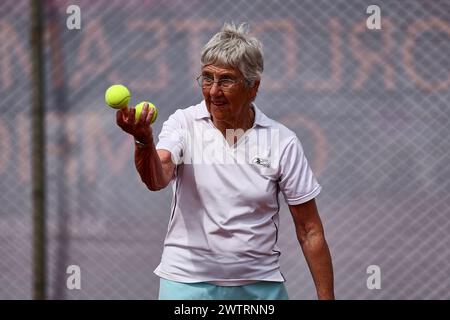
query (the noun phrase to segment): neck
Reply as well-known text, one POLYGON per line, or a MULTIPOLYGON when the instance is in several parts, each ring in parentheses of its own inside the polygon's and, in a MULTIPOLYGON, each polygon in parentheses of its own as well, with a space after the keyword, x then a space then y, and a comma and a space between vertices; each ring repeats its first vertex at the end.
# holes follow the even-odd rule
POLYGON ((252 106, 250 106, 243 108, 242 112, 234 118, 230 119, 222 120, 218 120, 214 118, 211 113, 211 119, 213 122, 214 126, 218 129, 225 135, 227 130, 232 130, 236 131, 240 129, 245 132, 253 126, 255 116, 255 112, 252 106))
POLYGON ((251 105, 243 109, 242 113, 235 119, 217 121, 211 114, 211 119, 215 127, 220 130, 222 134, 230 145, 234 145, 245 132, 249 129, 253 127, 255 117, 255 113, 254 109, 251 105))

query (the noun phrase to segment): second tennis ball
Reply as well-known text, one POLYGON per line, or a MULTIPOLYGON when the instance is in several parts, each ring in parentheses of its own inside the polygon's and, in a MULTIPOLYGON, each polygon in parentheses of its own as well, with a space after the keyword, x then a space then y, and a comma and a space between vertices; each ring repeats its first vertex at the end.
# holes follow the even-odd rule
POLYGON ((151 120, 151 123, 153 123, 156 121, 158 114, 158 109, 151 103, 147 101, 144 101, 136 105, 135 109, 136 109, 135 113, 135 117, 136 121, 138 121, 140 117, 141 113, 145 103, 148 103, 149 107, 150 108, 154 108, 155 110, 151 120))
POLYGON ((131 96, 129 91, 128 88, 123 85, 119 84, 116 84, 111 86, 106 90, 105 95, 105 102, 111 107, 115 109, 121 109, 127 107, 129 101, 131 96))

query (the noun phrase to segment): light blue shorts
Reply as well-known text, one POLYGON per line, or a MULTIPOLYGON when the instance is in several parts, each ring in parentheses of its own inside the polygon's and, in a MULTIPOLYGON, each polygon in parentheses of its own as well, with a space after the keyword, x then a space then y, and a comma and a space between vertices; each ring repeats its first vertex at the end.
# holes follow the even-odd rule
POLYGON ((283 282, 260 281, 255 283, 239 286, 220 286, 204 282, 196 283, 182 283, 160 278, 159 300, 289 300, 288 295, 283 282))

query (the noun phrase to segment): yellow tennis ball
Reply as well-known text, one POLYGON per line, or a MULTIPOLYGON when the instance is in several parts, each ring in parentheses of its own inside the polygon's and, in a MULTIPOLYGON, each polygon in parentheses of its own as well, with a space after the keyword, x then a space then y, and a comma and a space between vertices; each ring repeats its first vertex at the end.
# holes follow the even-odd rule
POLYGON ((158 114, 158 110, 155 105, 147 101, 144 101, 140 103, 134 108, 136 109, 135 113, 135 117, 136 121, 138 121, 140 117, 141 113, 145 103, 148 103, 149 107, 150 108, 154 108, 155 110, 151 120, 151 123, 153 123, 156 121, 158 114))
POLYGON ((105 101, 107 105, 115 109, 121 109, 127 107, 130 99, 130 92, 126 86, 120 84, 116 84, 111 86, 106 90, 105 95, 105 101))

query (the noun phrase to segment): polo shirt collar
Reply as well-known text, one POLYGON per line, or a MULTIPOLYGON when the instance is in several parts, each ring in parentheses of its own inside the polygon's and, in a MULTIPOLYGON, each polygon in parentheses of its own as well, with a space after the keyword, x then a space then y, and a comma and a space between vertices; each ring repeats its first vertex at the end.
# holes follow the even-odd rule
MULTIPOLYGON (((266 127, 270 126, 270 122, 267 120, 269 120, 265 114, 261 112, 259 108, 257 107, 255 103, 252 103, 253 106, 255 111, 255 115, 254 126, 259 126, 266 127)), ((208 111, 204 99, 198 106, 197 110, 196 111, 195 119, 200 120, 198 119, 210 118, 210 114, 208 111)))

